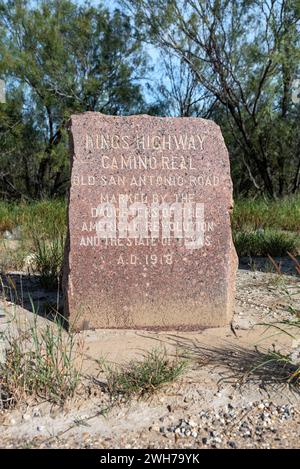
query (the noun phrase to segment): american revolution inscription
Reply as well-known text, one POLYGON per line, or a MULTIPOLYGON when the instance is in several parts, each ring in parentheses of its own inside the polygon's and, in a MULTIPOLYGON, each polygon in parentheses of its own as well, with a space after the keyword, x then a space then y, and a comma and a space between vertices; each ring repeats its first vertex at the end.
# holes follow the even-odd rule
POLYGON ((197 329, 204 327, 225 325, 232 316, 237 258, 232 241, 230 217, 233 202, 228 153, 219 127, 211 121, 195 118, 165 118, 145 116, 117 117, 88 112, 72 116, 69 124, 71 147, 71 181, 68 212, 68 236, 65 253, 64 272, 65 309, 71 325, 78 329, 85 328, 197 329))

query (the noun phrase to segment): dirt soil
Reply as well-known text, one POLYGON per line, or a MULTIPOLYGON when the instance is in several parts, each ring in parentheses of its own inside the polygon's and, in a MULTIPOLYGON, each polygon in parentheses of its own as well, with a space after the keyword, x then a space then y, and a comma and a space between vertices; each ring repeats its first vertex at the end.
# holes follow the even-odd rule
MULTIPOLYGON (((292 352, 295 362, 300 362, 300 340, 266 327, 263 323, 268 323, 288 318, 290 306, 299 311, 300 307, 299 277, 291 275, 280 275, 240 269, 238 273, 236 303, 233 321, 228 327, 183 333, 174 331, 156 333, 147 331, 119 330, 104 330, 84 331, 78 334, 78 340, 84 342, 84 361, 85 391, 61 408, 46 402, 26 402, 12 410, 2 410, 0 414, 0 446, 8 448, 24 447, 44 448, 299 448, 300 419, 299 390, 283 383, 282 368, 269 363, 250 374, 246 371, 254 368, 259 356, 271 349, 292 352), (163 346, 170 355, 181 353, 189 357, 189 369, 177 382, 163 387, 149 399, 112 402, 103 385, 105 378, 101 365, 103 358, 109 362, 120 364, 141 358, 146 351, 163 346)), ((24 307, 15 304, 16 299, 14 295, 0 302, 0 327, 5 329, 8 318, 13 312, 26 324, 34 316, 25 298, 30 284, 41 304, 47 302, 47 294, 38 288, 37 278, 25 278, 21 281, 24 307)), ((39 321, 42 328, 49 320, 40 316, 39 321)), ((12 276, 15 282, 19 277, 15 272, 12 276)), ((52 293, 52 303, 56 299, 52 293)))

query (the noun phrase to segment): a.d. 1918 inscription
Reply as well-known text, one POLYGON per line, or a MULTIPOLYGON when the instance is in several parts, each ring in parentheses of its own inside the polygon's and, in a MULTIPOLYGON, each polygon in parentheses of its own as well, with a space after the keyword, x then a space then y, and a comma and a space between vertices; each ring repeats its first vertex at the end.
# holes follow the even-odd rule
POLYGON ((75 327, 126 328, 194 329, 209 326, 224 325, 231 317, 237 261, 231 237, 230 212, 232 205, 232 190, 228 154, 219 128, 212 122, 197 118, 161 118, 146 116, 117 117, 88 112, 73 116, 70 122, 71 148, 71 183, 68 214, 68 238, 65 255, 64 283, 66 312, 75 327))

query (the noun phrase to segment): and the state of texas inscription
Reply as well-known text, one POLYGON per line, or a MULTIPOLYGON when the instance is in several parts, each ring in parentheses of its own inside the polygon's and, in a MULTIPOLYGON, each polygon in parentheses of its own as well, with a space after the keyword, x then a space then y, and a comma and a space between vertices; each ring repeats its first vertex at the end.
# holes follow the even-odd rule
POLYGON ((204 327, 226 325, 232 314, 237 259, 232 240, 230 221, 230 212, 233 202, 228 153, 219 127, 211 121, 195 118, 162 118, 143 115, 123 117, 88 112, 72 116, 70 122, 71 154, 71 181, 68 212, 68 236, 65 253, 64 280, 65 310, 73 327, 106 328, 193 329, 204 327))

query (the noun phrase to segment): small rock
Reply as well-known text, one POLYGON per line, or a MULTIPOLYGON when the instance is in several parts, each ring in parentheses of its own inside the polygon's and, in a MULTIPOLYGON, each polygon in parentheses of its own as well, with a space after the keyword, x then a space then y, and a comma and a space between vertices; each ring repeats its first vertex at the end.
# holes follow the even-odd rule
POLYGON ((236 449, 237 447, 236 443, 233 441, 229 441, 228 444, 232 449, 236 449))
POLYGON ((13 239, 13 235, 11 231, 7 230, 6 229, 3 233, 3 235, 2 235, 4 239, 11 240, 13 239))

